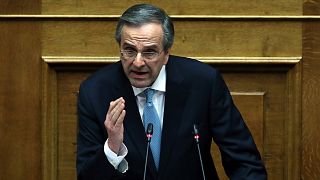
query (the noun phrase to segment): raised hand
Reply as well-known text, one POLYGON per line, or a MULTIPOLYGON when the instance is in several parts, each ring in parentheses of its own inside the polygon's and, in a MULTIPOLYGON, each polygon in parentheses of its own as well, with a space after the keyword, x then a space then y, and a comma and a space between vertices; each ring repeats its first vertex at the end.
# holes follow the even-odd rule
POLYGON ((112 102, 111 100, 110 105, 104 123, 105 126, 108 134, 108 145, 111 150, 115 153, 118 154, 120 147, 123 142, 123 138, 124 128, 123 123, 126 112, 124 108, 125 108, 125 100, 121 97, 112 102))

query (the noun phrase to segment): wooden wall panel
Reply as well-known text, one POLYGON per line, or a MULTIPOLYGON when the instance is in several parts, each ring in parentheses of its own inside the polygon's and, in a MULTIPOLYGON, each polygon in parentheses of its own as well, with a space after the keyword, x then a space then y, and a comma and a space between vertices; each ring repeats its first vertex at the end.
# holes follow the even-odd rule
POLYGON ((57 168, 57 179, 75 179, 76 175, 76 145, 77 123, 77 94, 80 83, 88 76, 88 73, 80 71, 80 72, 61 71, 57 73, 57 97, 58 105, 57 128, 57 155, 58 159, 57 168))
POLYGON ((20 22, 0 21, 0 112, 0 179, 40 179, 41 175, 41 166, 40 162, 41 158, 41 150, 40 117, 40 101, 39 97, 40 91, 40 61, 40 39, 39 35, 40 31, 39 24, 31 22, 20 22))
MULTIPOLYGON (((301 177, 304 179, 319 179, 320 175, 320 142, 319 138, 320 132, 319 133, 320 125, 320 112, 319 110, 320 100, 319 96, 320 92, 320 75, 319 71, 320 67, 320 30, 320 20, 310 21, 304 23, 303 30, 303 78, 302 76, 303 82, 302 102, 303 106, 302 111, 302 162, 301 177)), ((304 1, 304 15, 320 15, 320 0, 308 1, 304 1)))
POLYGON ((25 14, 41 14, 41 0, 21 0, 17 1, 7 0, 0 0, 0 15, 9 14, 7 15, 14 14, 20 14, 18 15, 25 14))
POLYGON ((197 21, 183 21, 175 22, 176 34, 176 40, 172 52, 186 56, 238 56, 242 57, 253 56, 259 57, 278 56, 300 56, 301 52, 301 39, 299 38, 301 35, 301 24, 296 22, 284 22, 280 23, 275 21, 258 21, 260 22, 253 21, 249 22, 237 21, 225 21, 221 22, 215 21, 197 21))
MULTIPOLYGON (((45 77, 42 88, 44 89, 43 97, 44 103, 43 113, 42 126, 44 141, 42 148, 43 168, 42 167, 43 174, 42 179, 46 179, 50 180, 57 179, 76 179, 76 145, 77 123, 77 94, 80 83, 90 74, 94 71, 90 68, 90 65, 80 69, 74 69, 74 65, 68 68, 64 65, 58 67, 49 65, 47 63, 43 63, 43 71, 47 74, 44 74, 45 77)), ((93 69, 97 69, 97 67, 93 67, 93 69)), ((77 67, 82 66, 78 64, 77 67)))
MULTIPOLYGON (((301 56, 301 22, 291 22, 263 21, 257 22, 229 21, 225 22, 209 21, 194 21, 180 20, 175 22, 176 33, 176 37, 172 53, 185 56, 196 56, 200 57, 213 56, 238 56, 242 57, 253 56, 259 57, 278 56, 301 56)), ((118 56, 119 49, 114 37, 114 33, 116 22, 112 21, 71 21, 63 22, 65 21, 51 22, 44 22, 43 29, 43 54, 47 56, 53 55, 58 56, 118 56)))
POLYGON ((164 8, 169 14, 180 15, 251 15, 302 15, 302 6, 300 0, 275 0, 261 1, 263 0, 256 1, 244 0, 240 1, 234 0, 223 1, 217 0, 183 0, 175 1, 167 0, 163 1, 153 0, 143 1, 139 0, 129 1, 124 0, 114 1, 96 0, 93 2, 89 0, 84 0, 80 1, 76 0, 66 0, 62 1, 46 0, 42 0, 42 13, 45 14, 104 14, 108 15, 112 14, 119 15, 128 7, 134 4, 143 2, 157 5, 164 8))
POLYGON ((118 55, 118 46, 114 37, 116 22, 114 21, 109 21, 105 22, 101 21, 50 21, 48 22, 44 22, 43 27, 43 42, 42 51, 44 55, 48 56, 52 55, 67 56, 75 56, 79 55, 92 56, 114 56, 118 55))

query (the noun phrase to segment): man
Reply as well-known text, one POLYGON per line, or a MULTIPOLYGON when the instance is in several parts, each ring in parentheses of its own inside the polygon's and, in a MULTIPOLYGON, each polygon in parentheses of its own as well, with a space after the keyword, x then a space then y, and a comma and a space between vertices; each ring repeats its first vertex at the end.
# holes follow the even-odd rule
POLYGON ((145 132, 147 124, 152 123, 154 127, 154 132, 151 142, 145 175, 147 179, 171 180, 202 179, 201 166, 196 144, 192 133, 194 124, 198 124, 198 129, 201 136, 200 142, 204 171, 206 179, 218 179, 214 164, 210 152, 212 138, 216 142, 220 149, 225 170, 230 179, 266 179, 266 171, 251 135, 238 111, 234 105, 229 92, 220 74, 212 67, 195 60, 170 55, 174 37, 174 27, 169 17, 162 9, 146 4, 138 4, 125 11, 119 20, 116 31, 116 39, 119 44, 121 61, 108 66, 95 73, 81 84, 78 105, 79 124, 77 162, 77 169, 78 179, 143 179, 147 142, 147 138, 145 132))

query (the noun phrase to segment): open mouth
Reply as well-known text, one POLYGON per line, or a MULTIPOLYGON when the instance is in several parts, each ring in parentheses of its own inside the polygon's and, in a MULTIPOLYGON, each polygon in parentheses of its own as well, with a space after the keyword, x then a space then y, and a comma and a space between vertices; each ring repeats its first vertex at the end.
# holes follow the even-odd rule
POLYGON ((147 72, 133 71, 131 71, 134 78, 143 78, 149 73, 147 72))

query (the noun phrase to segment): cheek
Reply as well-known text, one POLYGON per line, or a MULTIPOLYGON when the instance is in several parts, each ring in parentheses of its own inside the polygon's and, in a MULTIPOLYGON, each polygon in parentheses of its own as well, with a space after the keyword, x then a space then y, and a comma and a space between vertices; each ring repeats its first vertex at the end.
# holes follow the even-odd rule
POLYGON ((164 63, 160 62, 156 64, 155 64, 151 67, 149 68, 152 69, 152 76, 155 77, 156 76, 157 77, 163 65, 163 64, 164 63))
POLYGON ((122 65, 124 68, 128 68, 130 65, 131 64, 127 61, 121 61, 122 65))
POLYGON ((129 70, 128 71, 129 68, 129 64, 122 61, 122 66, 125 73, 127 74, 129 70))

